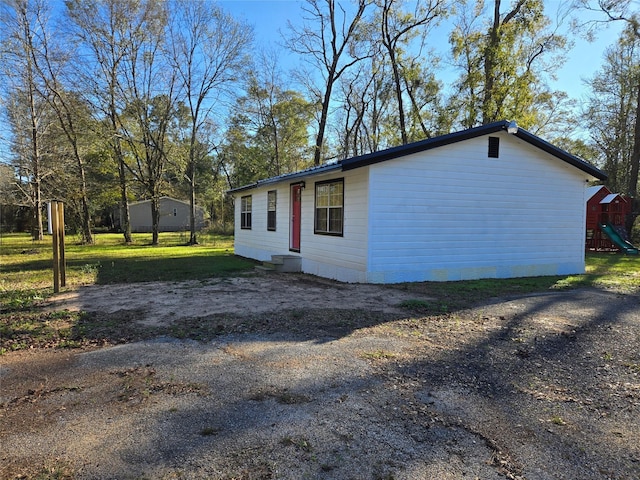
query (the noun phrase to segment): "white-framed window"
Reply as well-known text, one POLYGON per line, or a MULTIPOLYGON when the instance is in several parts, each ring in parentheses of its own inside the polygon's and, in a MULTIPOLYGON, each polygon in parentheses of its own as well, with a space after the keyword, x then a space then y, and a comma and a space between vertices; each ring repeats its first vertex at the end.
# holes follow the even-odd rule
POLYGON ((277 190, 267 191, 267 230, 274 231, 276 230, 276 218, 277 196, 277 190))
POLYGON ((252 196, 250 195, 241 197, 241 229, 251 229, 252 203, 252 196))
POLYGON ((315 210, 314 233, 320 234, 343 236, 343 222, 344 182, 343 178, 322 182, 315 183, 315 210))

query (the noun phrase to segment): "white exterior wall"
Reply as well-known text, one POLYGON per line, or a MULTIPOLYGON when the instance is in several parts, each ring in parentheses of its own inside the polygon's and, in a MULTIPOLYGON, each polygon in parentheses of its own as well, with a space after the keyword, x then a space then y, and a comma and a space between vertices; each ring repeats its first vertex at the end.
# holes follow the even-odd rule
POLYGON ((394 283, 406 281, 440 281, 482 278, 497 278, 580 273, 584 272, 585 199, 587 174, 505 132, 490 135, 500 137, 500 158, 488 158, 488 135, 370 166, 368 267, 366 281, 372 283, 394 283))
POLYGON ((302 272, 347 282, 366 282, 367 236, 367 167, 349 172, 333 172, 328 174, 296 179, 295 181, 305 181, 305 187, 302 192, 300 253, 289 252, 290 230, 290 187, 291 181, 286 181, 235 193, 235 231, 234 246, 236 254, 261 261, 269 261, 272 255, 297 255, 302 257, 302 272), (335 236, 314 234, 314 202, 315 182, 344 178, 344 229, 343 236, 335 236), (267 230, 267 192, 271 190, 277 190, 276 232, 267 230), (252 230, 240 229, 241 209, 241 196, 252 195, 252 230))
POLYGON ((237 193, 235 197, 234 214, 235 229, 234 244, 235 254, 245 257, 263 261, 271 260, 271 255, 297 255, 289 250, 289 222, 290 200, 289 183, 284 184, 280 183, 266 186, 237 193), (276 207, 276 231, 267 231, 267 191, 277 190, 276 207), (252 195, 252 229, 241 229, 241 198, 248 195, 252 195))
POLYGON ((306 180, 306 187, 303 191, 301 245, 302 267, 303 272, 347 282, 366 282, 367 242, 367 233, 368 229, 367 218, 367 168, 361 168, 347 172, 338 172, 326 175, 319 175, 306 180), (314 199, 315 183, 338 178, 344 178, 344 207, 343 236, 319 235, 314 233, 314 199))

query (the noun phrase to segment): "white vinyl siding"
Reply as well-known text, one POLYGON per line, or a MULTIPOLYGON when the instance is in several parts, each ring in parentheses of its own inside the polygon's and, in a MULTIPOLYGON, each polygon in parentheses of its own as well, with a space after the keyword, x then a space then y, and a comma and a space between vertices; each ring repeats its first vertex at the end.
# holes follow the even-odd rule
MULTIPOLYGON (((298 255, 302 257, 302 272, 349 282, 366 282, 367 234, 367 167, 350 172, 331 175, 319 175, 306 179, 301 198, 301 247, 298 255), (314 201, 315 183, 334 179, 343 179, 344 197, 343 228, 342 236, 314 234, 314 201)), ((289 250, 289 234, 291 226, 290 211, 290 182, 284 182, 266 187, 251 189, 253 217, 252 230, 240 229, 240 199, 246 192, 239 192, 236 197, 236 223, 234 243, 236 254, 261 261, 270 260, 272 255, 293 254, 289 250), (277 231, 267 231, 267 202, 268 191, 277 190, 278 203, 276 220, 278 227, 277 231)))
POLYGON ((234 240, 235 254, 261 261, 270 260, 273 254, 289 254, 288 246, 289 238, 289 183, 250 190, 252 198, 252 230, 240 229, 241 213, 241 196, 245 196, 245 192, 241 192, 236 198, 235 207, 235 220, 236 224, 234 240), (276 231, 267 230, 268 191, 277 191, 276 223, 278 227, 276 231))
MULTIPOLYGON (((392 283, 408 281, 442 281, 481 278, 500 278, 545 275, 565 275, 584 272, 584 253, 587 180, 594 180, 590 175, 510 134, 498 132, 491 135, 500 139, 499 158, 488 157, 488 135, 346 171, 337 170, 294 179, 305 184, 301 196, 301 233, 299 254, 303 272, 347 282, 392 283), (343 180, 343 236, 314 234, 316 183, 343 180)), ((290 181, 285 180, 236 193, 236 216, 235 245, 237 254, 259 260, 270 260, 271 255, 289 254, 290 220, 290 181), (240 230, 240 196, 252 194, 253 230, 240 230), (267 199, 269 190, 277 190, 277 231, 267 231, 267 199)))
POLYGON ((584 199, 586 174, 506 133, 500 135, 500 158, 487 158, 487 135, 440 148, 377 164, 370 167, 370 214, 368 272, 368 281, 389 283, 405 281, 436 280, 454 280, 488 277, 504 277, 577 273, 584 269, 584 199))
MULTIPOLYGON (((176 231, 188 231, 190 227, 190 203, 164 196, 159 199, 159 231, 163 232, 176 231)), ((131 227, 133 232, 152 232, 151 207, 151 200, 129 203, 129 211, 131 227)), ((205 225, 205 216, 203 207, 196 206, 196 229, 202 229, 205 225)))
POLYGON ((330 175, 318 176, 306 181, 307 187, 303 192, 301 251, 303 272, 348 282, 366 282, 367 236, 367 167, 347 172, 341 172, 330 175), (314 188, 310 188, 317 182, 343 179, 344 201, 343 224, 343 236, 322 235, 314 234, 314 188))

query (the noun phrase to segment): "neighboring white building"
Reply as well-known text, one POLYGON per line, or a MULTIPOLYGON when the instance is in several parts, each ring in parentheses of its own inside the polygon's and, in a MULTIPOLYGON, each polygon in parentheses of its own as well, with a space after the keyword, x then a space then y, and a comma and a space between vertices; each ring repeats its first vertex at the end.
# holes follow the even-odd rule
MULTIPOLYGON (((190 203, 165 196, 159 198, 159 209, 160 213, 159 232, 190 231, 190 203)), ((151 200, 137 201, 129 204, 130 223, 132 232, 152 232, 151 204, 151 200)), ((202 207, 196 206, 196 226, 198 230, 206 227, 204 211, 202 207)))
POLYGON ((604 173, 580 159, 521 129, 508 134, 509 122, 499 122, 325 165, 300 172, 268 179, 229 191, 235 198, 235 254, 267 262, 275 255, 292 255, 300 258, 302 272, 347 282, 388 283, 575 274, 584 272, 585 216, 586 189, 590 181, 607 178, 604 173))

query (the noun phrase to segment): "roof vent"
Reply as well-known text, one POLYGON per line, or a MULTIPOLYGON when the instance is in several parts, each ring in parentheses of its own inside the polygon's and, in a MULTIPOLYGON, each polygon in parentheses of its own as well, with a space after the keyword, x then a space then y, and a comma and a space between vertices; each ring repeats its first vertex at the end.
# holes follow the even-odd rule
POLYGON ((488 140, 488 157, 491 158, 499 158, 499 140, 501 140, 497 137, 489 137, 488 140))

